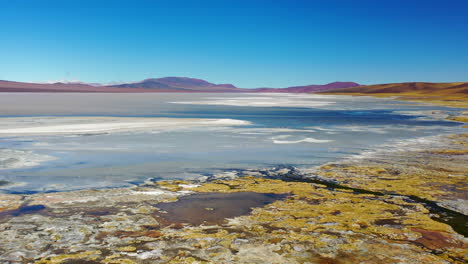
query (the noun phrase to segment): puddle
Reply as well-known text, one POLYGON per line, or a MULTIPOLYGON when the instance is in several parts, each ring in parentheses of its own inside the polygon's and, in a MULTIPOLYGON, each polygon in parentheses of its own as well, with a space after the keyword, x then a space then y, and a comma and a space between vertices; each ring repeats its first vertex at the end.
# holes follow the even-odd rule
POLYGON ((276 194, 248 192, 238 192, 234 193, 199 193, 183 197, 175 202, 157 204, 157 207, 168 213, 159 213, 158 215, 169 222, 176 223, 186 223, 194 225, 209 224, 207 225, 218 224, 222 224, 226 218, 230 218, 248 214, 256 207, 262 207, 275 201, 286 197, 286 194, 276 194))
POLYGON ((33 205, 31 206, 22 206, 17 209, 12 210, 8 210, 0 212, 0 218, 3 218, 7 216, 11 216, 15 217, 26 214, 33 214, 43 210, 47 208, 43 205, 33 205))

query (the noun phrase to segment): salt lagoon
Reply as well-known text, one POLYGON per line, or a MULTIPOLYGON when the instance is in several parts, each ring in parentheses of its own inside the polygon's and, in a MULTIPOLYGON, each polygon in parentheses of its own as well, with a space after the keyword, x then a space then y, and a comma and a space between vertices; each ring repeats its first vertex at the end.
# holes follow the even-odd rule
POLYGON ((309 168, 374 150, 386 145, 394 145, 436 135, 456 133, 462 131, 458 123, 443 120, 458 109, 366 97, 295 94, 163 94, 25 94, 5 93, 0 98, 0 179, 12 183, 0 187, 2 192, 21 193, 58 191, 97 188, 120 187, 141 183, 148 179, 189 179, 221 173, 231 170, 268 168, 286 166, 309 168))

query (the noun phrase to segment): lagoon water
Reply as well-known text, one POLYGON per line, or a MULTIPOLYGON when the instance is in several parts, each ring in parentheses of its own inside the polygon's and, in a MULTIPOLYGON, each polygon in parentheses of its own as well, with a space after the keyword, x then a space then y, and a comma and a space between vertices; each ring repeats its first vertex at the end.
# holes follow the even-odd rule
POLYGON ((0 96, 0 181, 5 180, 13 184, 0 186, 0 192, 25 193, 126 186, 150 179, 185 179, 220 173, 233 169, 249 169, 266 168, 286 165, 307 168, 334 161, 369 150, 377 149, 381 146, 439 134, 456 133, 461 130, 458 123, 442 120, 446 114, 437 116, 438 110, 453 111, 457 109, 366 97, 290 94, 223 94, 193 93, 111 94, 5 93, 0 96))

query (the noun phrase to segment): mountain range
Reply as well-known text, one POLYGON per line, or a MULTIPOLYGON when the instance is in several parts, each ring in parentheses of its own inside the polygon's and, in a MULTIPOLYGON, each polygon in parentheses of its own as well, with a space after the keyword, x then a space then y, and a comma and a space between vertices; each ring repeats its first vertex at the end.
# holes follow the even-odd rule
POLYGON ((361 95, 370 94, 379 94, 383 95, 388 94, 394 94, 418 96, 438 96, 461 95, 468 95, 468 82, 439 83, 417 82, 409 82, 405 83, 399 83, 379 84, 363 86, 349 87, 343 87, 347 89, 336 89, 324 92, 331 94, 363 94, 361 95))
POLYGON ((204 80, 184 77, 166 77, 162 78, 152 78, 137 82, 126 83, 110 85, 105 85, 81 83, 74 82, 70 83, 61 82, 51 83, 33 83, 6 81, 0 80, 0 92, 88 92, 131 93, 154 92, 269 92, 292 93, 310 93, 335 89, 355 87, 360 85, 353 82, 335 82, 323 85, 310 85, 281 88, 259 88, 253 89, 239 88, 231 84, 215 84, 204 80))
POLYGON ((381 96, 397 94, 407 96, 436 96, 450 98, 457 100, 462 97, 464 98, 468 96, 468 82, 447 83, 410 82, 404 83, 395 83, 368 85, 363 85, 353 82, 334 82, 322 85, 312 85, 296 86, 284 88, 256 88, 250 89, 237 87, 232 84, 217 84, 209 82, 205 80, 185 77, 165 77, 163 78, 154 78, 146 79, 141 81, 107 85, 93 83, 71 82, 39 83, 33 83, 6 81, 0 80, 0 92, 48 92, 101 93, 146 93, 169 92, 203 92, 226 93, 317 93, 361 95, 377 95, 381 96))
POLYGON ((468 108, 468 82, 437 83, 419 82, 409 82, 405 83, 398 83, 380 84, 354 87, 350 88, 330 90, 321 92, 320 93, 332 95, 372 96, 377 97, 392 97, 400 100, 404 100, 416 102, 421 102, 445 106, 461 108, 468 108))

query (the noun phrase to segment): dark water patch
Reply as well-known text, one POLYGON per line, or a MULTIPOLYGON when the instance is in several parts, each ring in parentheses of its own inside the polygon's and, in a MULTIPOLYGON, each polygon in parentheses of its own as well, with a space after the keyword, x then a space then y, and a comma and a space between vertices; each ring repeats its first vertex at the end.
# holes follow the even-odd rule
POLYGON ((43 205, 35 205, 27 206, 29 205, 25 205, 18 208, 19 209, 7 210, 0 212, 0 219, 8 216, 15 217, 20 216, 26 214, 34 214, 42 211, 47 208, 43 205))
POLYGON ((130 181, 125 181, 126 183, 137 186, 142 186, 144 184, 145 180, 128 180, 130 181))
POLYGON ((10 182, 4 180, 0 180, 0 186, 3 186, 9 184, 10 182))
MULTIPOLYGON (((177 110, 171 111, 161 117, 174 117, 174 115, 181 117, 204 118, 231 118, 240 119, 253 122, 257 126, 273 126, 284 125, 284 119, 287 118, 288 122, 288 127, 297 128, 318 125, 316 124, 337 125, 347 125, 351 118, 354 125, 384 125, 388 124, 397 125, 439 126, 457 126, 453 123, 445 120, 423 120, 418 118, 427 117, 423 115, 409 115, 401 114, 396 111, 412 110, 410 109, 376 109, 363 111, 361 110, 340 110, 303 108, 299 107, 256 107, 253 112, 251 107, 225 106, 213 108, 213 106, 191 106, 191 109, 177 110)), ((430 108, 435 111, 435 106, 430 108)))
POLYGON ((433 214, 430 219, 450 225, 453 229, 455 231, 465 237, 468 237, 468 216, 465 215, 456 211, 447 209, 438 205, 436 202, 425 199, 415 196, 408 196, 411 200, 422 204, 433 214))
POLYGON ((5 192, 9 194, 24 195, 30 195, 40 193, 55 193, 60 192, 62 191, 56 190, 43 191, 29 190, 24 190, 18 191, 14 190, 10 190, 5 192))
POLYGON ((30 195, 35 194, 40 192, 38 191, 32 191, 26 190, 24 191, 7 191, 8 194, 23 195, 30 195))
POLYGON ((168 213, 158 213, 158 216, 172 223, 186 223, 194 225, 209 224, 222 224, 226 219, 248 214, 256 207, 262 207, 280 199, 283 199, 287 196, 283 194, 278 194, 247 192, 237 192, 233 193, 199 193, 183 197, 175 202, 157 204, 157 207, 168 213))

